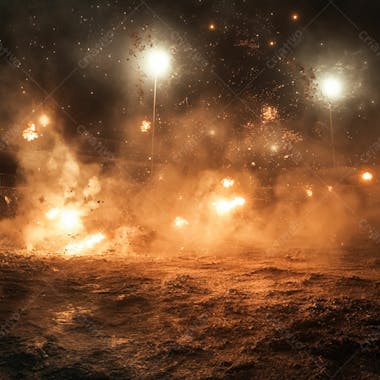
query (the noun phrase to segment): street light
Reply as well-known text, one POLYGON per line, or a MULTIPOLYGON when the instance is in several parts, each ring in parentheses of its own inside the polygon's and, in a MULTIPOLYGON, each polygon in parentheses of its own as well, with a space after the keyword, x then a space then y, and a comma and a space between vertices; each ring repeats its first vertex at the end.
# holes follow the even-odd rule
POLYGON ((334 132, 333 125, 332 102, 337 100, 341 97, 343 88, 343 84, 338 78, 331 76, 327 76, 322 80, 321 85, 322 94, 327 98, 329 106, 329 112, 330 132, 332 151, 332 155, 333 165, 334 169, 336 167, 335 146, 334 132))
POLYGON ((164 51, 159 49, 155 49, 148 52, 147 63, 147 70, 150 75, 154 77, 154 89, 153 102, 152 125, 151 153, 151 174, 153 173, 154 157, 154 140, 155 132, 156 110, 157 88, 157 84, 158 78, 163 76, 170 68, 170 56, 164 51))

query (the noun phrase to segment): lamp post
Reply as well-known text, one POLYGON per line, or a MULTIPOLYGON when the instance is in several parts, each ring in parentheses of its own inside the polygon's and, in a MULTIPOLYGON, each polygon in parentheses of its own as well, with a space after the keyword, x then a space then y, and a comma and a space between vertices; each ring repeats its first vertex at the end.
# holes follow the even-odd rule
POLYGON ((156 117, 157 86, 158 82, 158 78, 162 76, 168 71, 170 64, 170 57, 165 51, 161 50, 154 49, 149 52, 148 57, 148 67, 147 67, 149 74, 153 76, 154 80, 153 99, 152 123, 151 140, 151 175, 153 174, 154 158, 154 145, 156 117))
POLYGON ((327 98, 328 102, 329 112, 330 138, 331 141, 332 157, 333 166, 335 169, 336 165, 335 142, 333 121, 332 102, 340 97, 342 93, 342 84, 340 80, 334 77, 330 76, 325 78, 322 82, 322 87, 321 87, 323 95, 327 98))

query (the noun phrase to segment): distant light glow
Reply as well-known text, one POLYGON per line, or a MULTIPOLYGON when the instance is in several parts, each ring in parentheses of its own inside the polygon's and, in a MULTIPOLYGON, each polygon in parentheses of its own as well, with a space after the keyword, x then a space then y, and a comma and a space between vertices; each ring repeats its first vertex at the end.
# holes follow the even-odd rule
POLYGON ((210 23, 209 26, 209 30, 211 31, 215 31, 216 27, 214 23, 210 23))
POLYGON ((158 77, 163 75, 169 70, 170 64, 170 57, 165 51, 156 49, 149 52, 147 62, 148 66, 147 68, 149 72, 149 73, 155 77, 158 77))

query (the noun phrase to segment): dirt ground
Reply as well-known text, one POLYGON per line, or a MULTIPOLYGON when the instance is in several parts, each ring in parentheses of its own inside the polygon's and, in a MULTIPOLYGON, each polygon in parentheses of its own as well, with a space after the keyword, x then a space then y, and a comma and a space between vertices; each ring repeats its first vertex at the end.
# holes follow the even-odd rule
POLYGON ((28 257, 5 250, 0 254, 0 322, 0 376, 2 380, 17 379, 380 379, 380 257, 376 248, 323 252, 315 250, 294 250, 269 256, 259 250, 246 252, 233 257, 214 255, 199 257, 188 253, 172 259, 140 257, 113 259, 109 257, 64 259, 28 257))

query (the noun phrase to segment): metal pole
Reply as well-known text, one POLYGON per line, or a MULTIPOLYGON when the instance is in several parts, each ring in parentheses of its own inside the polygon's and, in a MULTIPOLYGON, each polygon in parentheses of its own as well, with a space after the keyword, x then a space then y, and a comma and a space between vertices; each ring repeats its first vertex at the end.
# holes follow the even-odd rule
POLYGON ((156 108, 157 88, 157 76, 155 76, 154 83, 154 93, 153 106, 152 125, 152 131, 151 150, 151 175, 153 174, 154 158, 154 141, 155 133, 156 113, 156 108))
POLYGON ((333 127, 333 123, 332 106, 330 102, 329 104, 329 109, 330 127, 331 146, 332 152, 332 156, 333 166, 335 169, 336 165, 336 162, 335 147, 334 131, 333 127))

